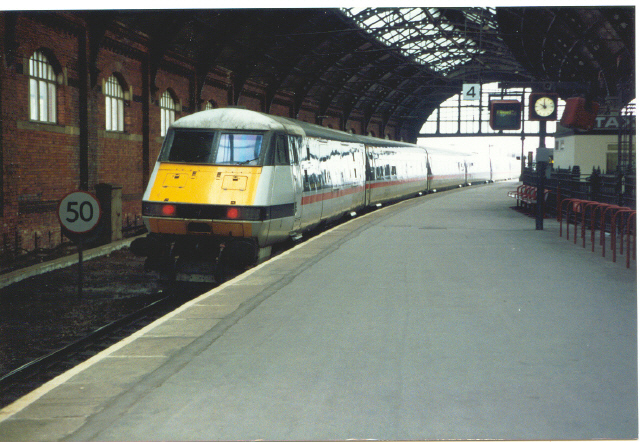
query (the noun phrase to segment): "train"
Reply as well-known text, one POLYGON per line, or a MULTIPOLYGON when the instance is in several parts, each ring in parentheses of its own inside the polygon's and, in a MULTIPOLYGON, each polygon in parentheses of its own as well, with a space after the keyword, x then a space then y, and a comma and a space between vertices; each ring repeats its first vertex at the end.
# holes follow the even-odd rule
POLYGON ((248 266, 267 259, 275 245, 301 238, 318 227, 372 208, 414 196, 451 188, 512 178, 514 173, 506 163, 499 163, 485 155, 469 155, 407 143, 348 133, 292 119, 239 108, 220 108, 195 113, 176 120, 169 128, 142 200, 142 215, 149 234, 132 242, 131 250, 137 255, 146 257, 145 268, 159 273, 170 279, 180 275, 187 280, 219 280, 221 266, 248 266))

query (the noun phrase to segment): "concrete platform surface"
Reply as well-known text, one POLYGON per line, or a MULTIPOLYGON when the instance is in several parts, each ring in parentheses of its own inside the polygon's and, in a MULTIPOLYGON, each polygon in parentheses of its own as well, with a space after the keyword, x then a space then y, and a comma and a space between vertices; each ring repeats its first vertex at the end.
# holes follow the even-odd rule
POLYGON ((636 264, 626 270, 622 259, 615 263, 560 237, 556 220, 545 219, 545 230, 535 231, 535 220, 513 210, 507 191, 517 187, 513 182, 468 188, 412 199, 352 220, 307 242, 205 294, 0 411, 0 440, 269 440, 420 439, 634 439, 638 438, 636 264))

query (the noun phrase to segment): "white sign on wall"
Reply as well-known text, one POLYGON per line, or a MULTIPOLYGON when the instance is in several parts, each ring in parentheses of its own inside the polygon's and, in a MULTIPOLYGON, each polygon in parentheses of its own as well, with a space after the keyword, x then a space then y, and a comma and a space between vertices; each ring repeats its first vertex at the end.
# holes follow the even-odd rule
POLYGON ((480 100, 481 92, 481 84, 468 84, 464 83, 462 89, 462 100, 480 100))

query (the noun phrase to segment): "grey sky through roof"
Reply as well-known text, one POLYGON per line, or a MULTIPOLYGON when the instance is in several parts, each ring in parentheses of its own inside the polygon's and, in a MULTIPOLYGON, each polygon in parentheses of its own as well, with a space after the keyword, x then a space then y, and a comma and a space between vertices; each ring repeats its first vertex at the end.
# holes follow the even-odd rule
MULTIPOLYGON (((455 17, 446 17, 442 12, 443 8, 349 8, 343 10, 346 15, 352 18, 364 29, 368 31, 389 46, 398 48, 407 56, 418 62, 428 66, 436 72, 446 75, 458 66, 470 62, 474 57, 484 52, 482 34, 487 33, 496 34, 495 9, 475 7, 457 11, 455 17)), ((485 44, 492 44, 488 40, 485 44)))

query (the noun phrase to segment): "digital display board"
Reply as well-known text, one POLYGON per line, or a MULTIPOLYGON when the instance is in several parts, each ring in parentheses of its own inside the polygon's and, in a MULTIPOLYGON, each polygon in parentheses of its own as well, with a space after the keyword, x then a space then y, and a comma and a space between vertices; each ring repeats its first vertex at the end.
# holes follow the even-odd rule
POLYGON ((494 130, 519 130, 521 127, 522 106, 519 100, 494 100, 490 102, 490 127, 494 130))

